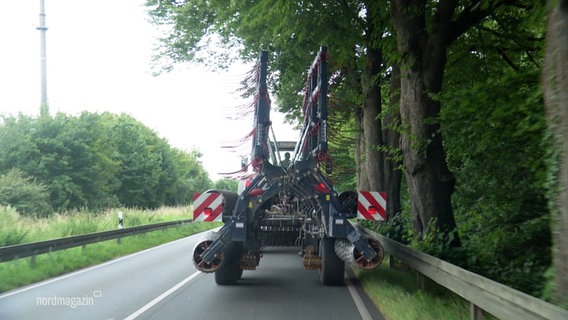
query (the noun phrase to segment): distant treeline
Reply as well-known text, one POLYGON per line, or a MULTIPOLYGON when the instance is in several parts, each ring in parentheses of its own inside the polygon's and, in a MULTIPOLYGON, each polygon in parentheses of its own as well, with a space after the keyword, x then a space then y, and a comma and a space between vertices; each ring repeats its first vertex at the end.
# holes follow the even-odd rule
POLYGON ((29 117, 24 115, 4 117, 0 123, 0 204, 14 206, 22 215, 45 216, 52 212, 82 209, 94 210, 122 206, 144 208, 190 204, 193 193, 214 187, 200 160, 201 154, 197 151, 186 152, 172 147, 153 131, 130 116, 105 113, 100 114, 84 112, 79 116, 71 116, 60 113, 54 116, 29 117))

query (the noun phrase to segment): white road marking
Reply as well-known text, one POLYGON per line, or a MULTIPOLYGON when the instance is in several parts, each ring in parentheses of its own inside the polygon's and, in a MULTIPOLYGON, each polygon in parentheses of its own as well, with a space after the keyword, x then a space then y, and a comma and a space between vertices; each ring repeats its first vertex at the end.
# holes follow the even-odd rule
POLYGON ((122 261, 150 251, 159 249, 165 246, 171 245, 181 241, 188 240, 188 238, 197 237, 201 235, 201 233, 192 235, 170 242, 154 247, 150 248, 119 258, 112 260, 90 267, 83 269, 64 275, 41 282, 19 289, 15 289, 15 290, 2 295, 0 295, 0 299, 4 298, 24 292, 47 284, 74 276, 80 274, 104 267, 108 265, 122 261))
POLYGON ((132 314, 123 320, 134 320, 148 310, 163 300, 168 296, 189 282, 202 273, 199 271, 197 271, 165 292, 132 314))
POLYGON ((354 302, 363 320, 372 320, 372 318, 361 297, 357 291, 353 284, 350 280, 348 276, 347 277, 346 275, 345 280, 348 290, 351 295, 354 302))

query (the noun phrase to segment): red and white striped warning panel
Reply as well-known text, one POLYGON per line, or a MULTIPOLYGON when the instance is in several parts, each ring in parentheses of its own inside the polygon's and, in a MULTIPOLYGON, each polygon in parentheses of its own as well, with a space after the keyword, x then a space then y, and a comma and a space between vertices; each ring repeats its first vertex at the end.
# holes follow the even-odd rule
POLYGON ((223 201, 222 193, 216 192, 203 193, 195 193, 193 197, 193 220, 197 222, 203 222, 222 221, 223 201))
POLYGON ((358 191, 358 203, 357 218, 367 220, 378 220, 382 221, 386 220, 386 202, 387 196, 385 192, 367 191, 358 191))

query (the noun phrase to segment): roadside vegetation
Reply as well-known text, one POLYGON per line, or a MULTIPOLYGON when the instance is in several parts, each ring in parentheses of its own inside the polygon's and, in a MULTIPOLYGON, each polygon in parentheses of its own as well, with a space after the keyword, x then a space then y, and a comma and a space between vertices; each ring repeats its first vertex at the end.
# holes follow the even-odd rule
POLYGON ((568 167, 566 128, 568 71, 566 26, 568 22, 567 2, 518 0, 450 1, 276 1, 267 0, 231 2, 169 1, 147 0, 150 17, 157 27, 169 26, 174 32, 164 34, 156 51, 157 71, 170 70, 180 63, 206 64, 222 70, 234 60, 254 61, 261 50, 269 48, 270 87, 279 110, 301 124, 305 118, 301 91, 315 51, 322 45, 327 46, 328 103, 326 131, 329 135, 329 154, 334 170, 331 177, 338 190, 350 189, 384 191, 388 194, 386 213, 391 235, 415 248, 516 289, 559 305, 568 306, 568 233, 561 228, 568 222, 566 174, 568 167))
MULTIPOLYGON (((182 226, 121 238, 120 242, 116 240, 110 240, 70 249, 39 255, 34 258, 26 258, 0 263, 0 292, 6 291, 110 260, 172 241, 219 226, 219 223, 190 223, 182 226)), ((190 211, 188 207, 162 208, 155 210, 118 209, 96 214, 85 212, 80 212, 65 214, 55 214, 48 218, 32 218, 20 216, 13 208, 0 206, 0 246, 4 246, 58 238, 94 232, 116 229, 118 224, 117 211, 123 211, 124 226, 128 227, 190 218, 190 211)))
MULTIPOLYGON (((470 310, 470 304, 459 296, 440 286, 431 280, 425 278, 424 290, 420 290, 417 283, 416 273, 399 264, 394 268, 389 267, 390 256, 385 258, 380 267, 372 271, 365 271, 358 269, 353 270, 368 295, 387 320, 406 319, 437 320, 464 320, 471 319, 470 310)), ((490 315, 486 314, 486 319, 496 319, 490 315)))
MULTIPOLYGON (((176 63, 199 63, 223 69, 234 60, 254 61, 262 49, 270 48, 271 93, 280 110, 299 123, 304 119, 300 91, 304 86, 306 67, 313 62, 313 51, 323 44, 328 45, 329 103, 329 158, 335 168, 331 177, 337 189, 379 190, 388 192, 386 222, 377 232, 475 273, 566 308, 568 304, 568 234, 561 229, 568 224, 568 187, 564 178, 568 169, 566 109, 566 47, 566 1, 493 0, 481 1, 391 1, 389 6, 377 1, 233 1, 229 7, 222 1, 170 1, 146 0, 150 18, 159 27, 171 27, 173 34, 164 33, 156 53, 157 69, 171 70, 176 63)), ((39 218, 70 210, 92 210, 98 212, 121 206, 153 209, 162 206, 189 205, 192 194, 214 186, 201 165, 199 151, 188 153, 172 148, 154 132, 127 115, 83 113, 79 116, 55 115, 4 117, 0 123, 0 205, 10 205, 23 215, 39 218)), ((27 241, 35 235, 21 222, 16 232, 5 235, 4 243, 27 241)), ((76 232, 79 226, 70 226, 65 232, 76 232)))

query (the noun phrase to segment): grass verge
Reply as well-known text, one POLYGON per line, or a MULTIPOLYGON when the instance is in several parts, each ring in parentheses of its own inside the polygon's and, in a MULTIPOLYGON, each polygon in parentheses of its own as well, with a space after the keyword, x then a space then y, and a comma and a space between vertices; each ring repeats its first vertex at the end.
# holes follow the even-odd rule
POLYGON ((84 211, 67 212, 54 214, 46 218, 33 218, 20 215, 14 208, 0 205, 0 247, 24 243, 54 239, 102 231, 115 230, 118 225, 118 212, 123 212, 123 227, 130 227, 191 218, 192 214, 191 207, 165 207, 154 210, 147 210, 124 208, 118 208, 96 213, 84 211))
POLYGON ((416 279, 416 273, 411 271, 394 269, 389 268, 389 262, 386 257, 379 269, 371 271, 354 270, 364 289, 387 320, 453 320, 470 319, 470 306, 468 302, 432 281, 426 278, 425 291, 419 290, 416 279))
POLYGON ((90 244, 84 247, 78 247, 37 256, 33 264, 31 258, 26 258, 0 263, 0 279, 4 279, 0 283, 0 293, 80 269, 107 261, 181 238, 219 226, 219 223, 193 223, 180 226, 122 238, 119 245, 118 240, 111 240, 90 244))

